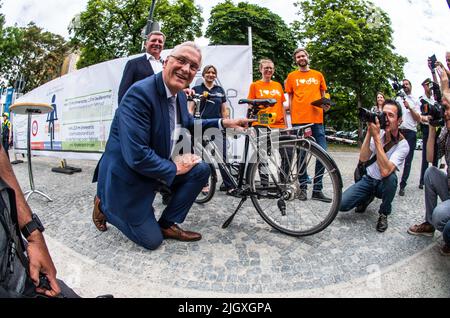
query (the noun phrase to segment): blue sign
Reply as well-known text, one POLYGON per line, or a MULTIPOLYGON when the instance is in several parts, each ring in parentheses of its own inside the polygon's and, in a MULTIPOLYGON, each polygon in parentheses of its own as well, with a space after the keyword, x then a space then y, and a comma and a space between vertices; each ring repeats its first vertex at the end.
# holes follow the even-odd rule
POLYGON ((12 103, 13 96, 14 90, 14 88, 7 88, 6 99, 5 101, 4 108, 3 112, 5 112, 9 113, 9 107, 12 103))

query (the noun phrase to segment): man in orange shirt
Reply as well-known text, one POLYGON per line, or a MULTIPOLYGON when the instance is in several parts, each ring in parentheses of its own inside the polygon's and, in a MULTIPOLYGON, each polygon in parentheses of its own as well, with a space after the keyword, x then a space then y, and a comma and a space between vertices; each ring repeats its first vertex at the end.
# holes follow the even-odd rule
MULTIPOLYGON (((293 57, 296 63, 299 67, 299 69, 290 73, 287 78, 285 84, 285 90, 289 95, 289 104, 291 115, 291 119, 293 127, 313 123, 312 130, 313 136, 318 144, 325 150, 327 149, 326 139, 323 122, 323 114, 331 108, 329 104, 318 107, 311 105, 312 102, 325 97, 325 93, 327 89, 324 77, 320 72, 309 68, 309 55, 305 48, 299 48, 294 51, 293 57)), ((314 182, 312 197, 313 200, 319 200, 325 202, 331 202, 332 200, 324 195, 322 191, 322 175, 324 170, 323 166, 320 162, 316 162, 314 182)), ((303 201, 307 200, 307 171, 300 176, 300 185, 301 191, 299 199, 303 201)))

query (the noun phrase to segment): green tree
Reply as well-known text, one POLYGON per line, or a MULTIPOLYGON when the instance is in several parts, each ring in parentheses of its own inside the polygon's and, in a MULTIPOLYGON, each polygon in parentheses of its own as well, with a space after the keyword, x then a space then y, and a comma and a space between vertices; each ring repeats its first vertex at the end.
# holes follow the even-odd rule
MULTIPOLYGON (((81 55, 77 66, 80 68, 116 58, 132 55, 141 52, 143 40, 142 34, 147 22, 149 9, 153 0, 89 0, 86 10, 82 12, 73 19, 69 29, 72 43, 81 49, 81 55)), ((153 20, 161 22, 161 30, 166 36, 165 48, 173 48, 175 45, 202 35, 201 28, 203 21, 201 8, 194 5, 194 0, 178 0, 170 2, 166 0, 158 0, 155 7, 153 20)))
MULTIPOLYGON (((375 96, 377 91, 383 91, 388 95, 393 93, 389 83, 390 79, 403 77, 403 67, 407 59, 395 53, 393 44, 391 22, 389 17, 386 13, 369 1, 363 0, 298 0, 295 5, 300 9, 298 13, 300 20, 293 23, 293 28, 299 41, 306 44, 312 63, 312 67, 318 69, 324 73, 332 99, 336 99, 337 105, 328 118, 339 127, 344 126, 357 126, 357 107, 369 108, 375 104, 375 96)), ((361 123, 358 128, 362 131, 361 123)))
POLYGON ((45 32, 31 21, 27 27, 7 27, 2 30, 2 37, 0 43, 0 72, 11 87, 18 78, 19 74, 23 75, 25 79, 25 86, 22 92, 27 92, 59 76, 64 58, 68 51, 68 46, 61 36, 49 32, 45 32))
POLYGON ((282 83, 286 77, 287 73, 292 69, 292 54, 295 49, 295 40, 293 34, 281 17, 273 13, 268 9, 255 5, 242 2, 235 5, 230 0, 226 0, 212 8, 208 26, 206 31, 206 35, 210 40, 210 45, 244 45, 248 44, 248 27, 252 27, 253 59, 253 73, 255 79, 260 78, 260 74, 258 68, 258 61, 262 58, 269 58, 273 60, 276 66, 275 79, 282 83))

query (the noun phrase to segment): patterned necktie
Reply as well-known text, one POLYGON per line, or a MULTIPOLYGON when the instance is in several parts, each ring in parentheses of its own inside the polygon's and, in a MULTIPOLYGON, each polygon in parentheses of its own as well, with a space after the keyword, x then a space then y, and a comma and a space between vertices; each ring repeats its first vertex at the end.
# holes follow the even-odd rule
POLYGON ((170 133, 171 141, 172 141, 174 136, 175 120, 176 101, 176 96, 171 96, 173 97, 168 98, 169 107, 169 111, 170 129, 170 133))

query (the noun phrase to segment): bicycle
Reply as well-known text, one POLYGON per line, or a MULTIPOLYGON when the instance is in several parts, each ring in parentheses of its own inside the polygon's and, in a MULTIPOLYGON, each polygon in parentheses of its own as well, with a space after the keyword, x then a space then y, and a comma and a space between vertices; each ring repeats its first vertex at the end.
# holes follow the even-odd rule
MULTIPOLYGON (((201 151, 202 157, 211 166, 210 187, 210 192, 200 194, 196 201, 201 204, 207 202, 213 197, 217 180, 215 165, 222 167, 233 182, 234 189, 227 194, 241 199, 236 209, 224 223, 221 228, 227 228, 245 201, 250 197, 255 208, 266 223, 283 233, 294 236, 305 236, 317 233, 325 229, 334 219, 338 212, 341 200, 343 183, 339 169, 334 161, 314 140, 310 135, 311 131, 310 125, 275 131, 263 126, 252 126, 245 132, 230 133, 238 135, 243 134, 245 138, 243 162, 238 167, 224 162, 221 156, 215 156, 219 149, 206 135, 201 142, 196 142, 194 146, 195 151, 201 151), (312 182, 317 186, 331 197, 331 202, 308 199, 308 184, 307 173, 308 167, 319 162, 325 167, 317 172, 312 182), (255 151, 250 155, 250 145, 255 151), (306 197, 300 198, 306 192, 306 197)), ((275 99, 242 99, 237 103, 251 105, 248 112, 248 118, 254 118, 261 114, 261 110, 276 103, 275 99)), ((207 100, 207 96, 192 96, 198 107, 201 100, 207 100)))

